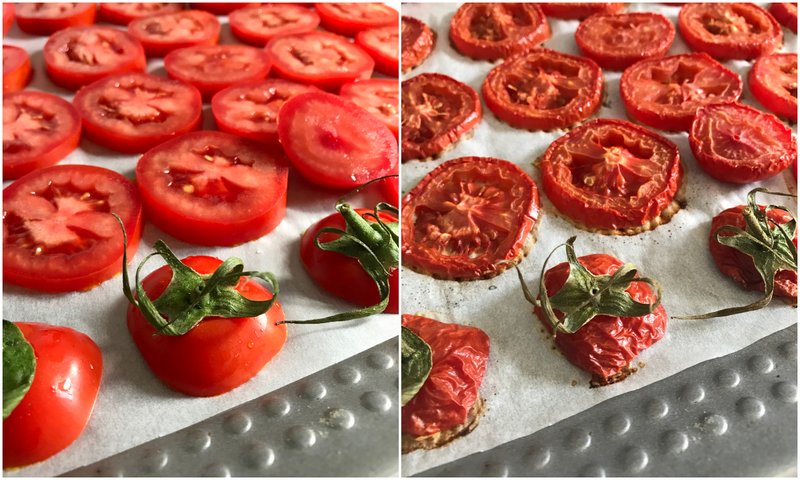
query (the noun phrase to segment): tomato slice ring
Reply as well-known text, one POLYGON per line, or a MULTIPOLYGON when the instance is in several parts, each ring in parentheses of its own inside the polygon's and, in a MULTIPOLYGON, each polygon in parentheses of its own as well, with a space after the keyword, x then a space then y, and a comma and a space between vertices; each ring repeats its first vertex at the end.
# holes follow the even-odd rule
POLYGON ((250 6, 230 12, 229 21, 232 33, 240 40, 251 45, 263 47, 268 41, 277 36, 298 34, 312 31, 316 29, 320 22, 319 15, 313 10, 300 5, 286 4, 269 4, 250 6))
POLYGON ((494 60, 507 57, 511 54, 531 49, 541 44, 551 36, 551 31, 545 15, 537 4, 527 3, 473 3, 462 5, 451 19, 449 34, 451 42, 457 51, 471 58, 485 60, 494 60))
POLYGON ((575 128, 551 144, 545 152, 541 164, 543 187, 548 197, 556 208, 580 228, 605 233, 633 235, 666 222, 680 208, 674 200, 681 183, 683 172, 678 149, 674 144, 658 134, 623 120, 597 119, 575 128))
POLYGON ((620 81, 620 91, 627 113, 636 120, 655 128, 673 131, 689 131, 696 111, 703 105, 739 100, 743 87, 741 77, 704 53, 691 53, 666 57, 662 59, 649 59, 638 62, 624 71, 620 81))
POLYGON ((101 3, 99 7, 98 16, 100 20, 110 23, 126 26, 133 20, 159 14, 177 12, 182 10, 182 4, 174 3, 101 3))
POLYGON ((355 39, 355 43, 371 56, 375 62, 375 70, 385 75, 396 77, 398 76, 398 63, 399 59, 398 44, 399 36, 396 25, 376 28, 362 31, 357 34, 355 39))
POLYGON ((428 159, 439 155, 477 125, 482 116, 481 104, 477 92, 467 85, 445 75, 433 73, 425 73, 402 82, 401 92, 402 100, 401 120, 402 126, 402 157, 404 161, 414 159, 428 159))
POLYGON ((68 27, 92 25, 95 21, 96 9, 95 4, 87 3, 17 3, 15 13, 18 27, 24 32, 33 35, 49 35, 68 27))
POLYGON ((219 20, 213 15, 207 12, 196 10, 187 10, 185 11, 169 12, 149 16, 131 21, 128 27, 128 32, 140 41, 148 57, 162 57, 175 50, 198 45, 217 45, 221 28, 219 20))
POLYGON ((771 3, 769 10, 778 23, 789 29, 796 34, 798 26, 798 8, 796 3, 771 3))
POLYGON ((669 50, 675 38, 675 30, 671 21, 661 14, 645 12, 636 13, 598 14, 589 17, 581 22, 575 33, 575 40, 582 53, 593 60, 604 69, 622 70, 642 59, 663 57, 669 50))
POLYGON ((422 64, 432 52, 436 43, 436 33, 430 29, 430 27, 423 22, 415 18, 408 16, 403 16, 401 20, 401 68, 404 73, 422 64))
POLYGON ((531 177, 516 165, 505 160, 483 157, 463 157, 445 162, 429 173, 403 199, 402 212, 402 264, 415 271, 437 278, 453 280, 475 280, 494 277, 522 259, 533 245, 532 233, 539 216, 540 207, 538 191, 531 177))
POLYGON ((13 25, 14 20, 15 16, 15 9, 14 4, 8 3, 3 3, 2 7, 3 9, 3 36, 6 35, 13 25))
POLYGON ((614 14, 622 11, 625 7, 625 3, 543 3, 539 5, 546 16, 560 19, 571 20, 582 20, 596 14, 614 14))
POLYGON ((130 73, 107 77, 91 84, 78 92, 73 101, 81 115, 85 136, 92 141, 113 150, 128 153, 143 152, 177 135, 198 129, 201 123, 202 101, 196 88, 181 82, 143 73, 130 73))
POLYGON ((261 237, 274 229, 285 216, 288 168, 284 155, 279 150, 251 140, 220 132, 203 131, 185 134, 157 146, 142 156, 136 167, 136 176, 147 216, 158 228, 180 240, 199 245, 235 245, 261 237))
POLYGON ((399 131, 399 99, 398 82, 393 79, 371 79, 361 80, 343 85, 339 95, 349 100, 371 113, 388 127, 397 138, 399 131))
POLYGON ((763 56, 758 58, 750 71, 748 79, 750 89, 755 98, 764 106, 778 116, 796 121, 798 105, 797 99, 798 77, 797 65, 798 61, 797 54, 793 53, 780 53, 763 56))
POLYGON ((386 5, 378 3, 316 3, 315 7, 320 17, 322 26, 327 30, 338 34, 352 37, 363 30, 384 26, 397 24, 398 15, 397 11, 386 5))
POLYGON ((24 89, 31 77, 31 67, 29 57, 26 51, 18 47, 7 45, 3 45, 3 93, 6 94, 18 91, 24 89))
POLYGON ((586 119, 599 109, 602 98, 603 78, 601 68, 590 59, 569 55, 546 49, 535 49, 509 57, 489 73, 482 86, 482 93, 487 106, 498 118, 514 127, 532 130, 550 130, 568 127, 586 119))
POLYGON ((5 282, 41 291, 54 292, 87 290, 119 273, 122 269, 123 243, 119 224, 112 214, 117 214, 124 224, 128 238, 127 258, 134 258, 142 228, 142 208, 135 186, 121 174, 99 167, 80 165, 60 165, 37 170, 14 182, 3 191, 3 278, 5 282))

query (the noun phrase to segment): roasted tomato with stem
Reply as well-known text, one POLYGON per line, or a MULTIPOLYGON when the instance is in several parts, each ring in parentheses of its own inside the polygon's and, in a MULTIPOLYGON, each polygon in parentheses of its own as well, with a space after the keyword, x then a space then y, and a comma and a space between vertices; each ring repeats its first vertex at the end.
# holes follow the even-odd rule
POLYGON ((614 14, 622 11, 625 7, 625 3, 596 3, 544 3, 540 4, 542 11, 549 17, 568 20, 582 20, 596 14, 614 14))
POLYGON ((314 10, 301 5, 291 4, 276 4, 255 5, 235 10, 229 14, 229 20, 231 31, 241 41, 251 45, 263 47, 268 41, 277 36, 288 35, 310 32, 316 29, 320 22, 319 16, 314 10))
POLYGON ((138 19, 160 14, 177 12, 182 10, 183 5, 178 3, 153 3, 148 2, 144 3, 101 3, 98 12, 98 16, 101 21, 126 26, 132 21, 138 19))
POLYGON ((128 24, 128 32, 139 40, 142 44, 148 57, 162 57, 175 50, 198 45, 214 45, 218 43, 221 27, 219 20, 213 15, 207 12, 196 10, 178 10, 180 11, 161 13, 134 20, 128 24))
POLYGON ((18 47, 7 45, 2 45, 3 55, 3 95, 24 89, 31 77, 31 66, 29 57, 26 51, 18 47))
POLYGON ((796 121, 798 106, 797 98, 798 80, 798 57, 796 53, 777 53, 759 57, 751 69, 748 78, 750 90, 754 97, 766 108, 781 117, 796 121))
POLYGON ((789 29, 796 34, 798 26, 798 7, 796 3, 770 3, 769 13, 771 13, 778 23, 789 29))
POLYGON ((434 49, 437 40, 436 33, 430 29, 430 27, 423 22, 413 17, 407 16, 403 16, 401 20, 401 68, 402 72, 406 72, 423 63, 434 49))
POLYGON ((361 31, 378 27, 397 24, 398 15, 397 11, 386 5, 379 3, 316 3, 315 7, 321 19, 321 24, 325 29, 338 34, 352 37, 361 31))
POLYGON ((340 91, 340 95, 373 114, 378 119, 382 121, 393 133, 397 137, 399 133, 399 99, 398 82, 394 79, 367 79, 345 84, 340 91))
POLYGON ((70 27, 91 25, 95 22, 96 10, 96 5, 92 3, 17 3, 15 13, 17 24, 22 31, 29 34, 43 36, 52 34, 60 30, 70 27))
POLYGON ((398 77, 398 63, 399 59, 398 44, 399 36, 396 24, 384 27, 380 27, 359 32, 355 39, 355 43, 371 56, 375 62, 375 70, 387 76, 398 77))

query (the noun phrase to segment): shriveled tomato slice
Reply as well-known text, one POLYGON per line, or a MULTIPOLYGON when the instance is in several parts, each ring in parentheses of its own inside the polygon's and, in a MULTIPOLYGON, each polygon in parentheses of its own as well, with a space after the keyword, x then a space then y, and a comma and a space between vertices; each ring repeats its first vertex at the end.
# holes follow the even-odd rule
POLYGON ((765 107, 777 115, 786 118, 796 121, 798 105, 797 99, 798 79, 797 65, 798 61, 797 54, 793 53, 778 53, 764 56, 758 58, 750 71, 748 79, 750 89, 754 97, 765 107))
POLYGON ((482 116, 481 104, 477 92, 467 85, 445 75, 434 73, 425 73, 402 82, 401 92, 402 98, 401 120, 402 126, 402 160, 425 159, 438 155, 477 125, 482 116))
POLYGON ((535 130, 550 130, 568 127, 588 118, 599 109, 602 98, 603 79, 601 69, 592 60, 545 49, 535 49, 509 57, 489 73, 483 84, 482 93, 487 106, 497 117, 514 127, 535 130))
POLYGON ((190 4, 193 9, 206 11, 215 15, 227 15, 238 9, 244 8, 255 5, 259 3, 224 2, 222 3, 202 2, 203 3, 194 3, 190 4))
POLYGON ((268 4, 250 6, 230 12, 229 19, 231 30, 236 37, 247 44, 264 47, 268 41, 277 36, 304 33, 315 30, 320 22, 319 15, 313 10, 300 5, 288 4, 268 4))
POLYGON ((544 3, 540 4, 542 10, 547 16, 560 19, 575 20, 582 20, 596 14, 613 14, 622 11, 625 7, 625 3, 596 3, 544 3))
POLYGON ((15 12, 17 24, 23 32, 33 35, 48 35, 68 27, 92 25, 95 21, 96 9, 95 4, 89 3, 17 3, 15 12))
POLYGON ((605 69, 622 70, 642 59, 662 57, 668 52, 675 38, 675 30, 671 21, 661 14, 648 12, 638 12, 634 13, 608 14, 593 15, 582 21, 575 33, 575 40, 583 54, 592 59, 605 69))
POLYGON ((82 116, 84 133, 88 139, 113 150, 129 153, 143 152, 177 135, 198 129, 201 123, 202 105, 200 94, 196 88, 181 82, 143 73, 131 73, 106 77, 80 90, 72 101, 82 116))
POLYGON ((704 53, 690 53, 640 61, 625 70, 620 81, 620 92, 628 115, 645 124, 655 128, 673 131, 688 131, 691 127, 695 112, 703 105, 722 102, 737 101, 741 95, 743 87, 741 77, 704 53))
POLYGON ((42 291, 55 292, 87 290, 119 273, 122 269, 123 239, 119 224, 112 214, 118 215, 124 224, 128 237, 128 258, 133 258, 137 248, 142 226, 142 208, 136 188, 128 179, 113 171, 98 167, 81 165, 62 165, 37 170, 14 182, 3 191, 3 272, 4 282, 42 291))
POLYGON ((771 3, 770 6, 769 11, 778 22, 783 26, 789 29, 796 34, 798 26, 798 7, 796 3, 771 3))
POLYGON ((623 120, 597 119, 575 128, 551 144, 546 151, 541 162, 543 189, 555 207, 581 228, 617 233, 632 234, 649 229, 669 219, 666 215, 674 214, 673 200, 680 186, 683 174, 678 148, 662 136, 623 120))
POLYGON ((98 14, 100 20, 110 23, 121 25, 127 25, 133 20, 159 14, 177 12, 183 9, 182 4, 174 3, 100 3, 98 14))
POLYGON ((462 54, 475 59, 492 60, 506 57, 514 53, 531 49, 541 44, 551 36, 551 31, 545 15, 537 4, 529 3, 468 3, 461 6, 451 19, 449 34, 453 46, 462 54))
POLYGON ((15 9, 14 4, 8 3, 3 3, 2 7, 3 11, 3 37, 7 34, 13 24, 15 16, 15 9))
POLYGON ((408 16, 403 16, 401 20, 401 56, 402 54, 401 67, 402 71, 406 72, 419 65, 431 54, 436 43, 436 33, 429 28, 425 23, 415 18, 408 16))
POLYGON ((212 13, 196 10, 186 10, 156 14, 134 20, 128 25, 128 31, 141 42, 147 55, 151 57, 161 57, 177 49, 199 45, 214 45, 218 42, 221 26, 219 21, 212 13))
POLYGON ((3 45, 3 93, 5 94, 21 90, 27 85, 31 75, 31 67, 29 57, 26 51, 18 47, 7 45, 3 45))
POLYGON ((325 29, 338 34, 352 37, 362 30, 378 27, 397 24, 398 15, 397 11, 386 5, 378 3, 316 3, 315 7, 319 14, 322 25, 325 29))
POLYGON ((375 69, 379 72, 389 76, 398 77, 398 63, 399 59, 398 44, 399 37, 398 30, 396 25, 389 26, 376 28, 362 31, 357 34, 355 39, 355 43, 371 56, 375 62, 375 69))
POLYGON ((399 131, 399 93, 397 80, 376 79, 362 80, 343 85, 340 95, 368 111, 383 122, 397 138, 399 131))
POLYGON ((454 280, 473 280, 492 277, 509 268, 509 264, 499 264, 503 259, 517 264, 532 246, 531 232, 539 216, 540 205, 537 188, 530 176, 513 163, 493 158, 479 157, 463 157, 445 162, 425 176, 422 181, 403 198, 402 213, 402 260, 404 265, 416 271, 438 278, 454 280))

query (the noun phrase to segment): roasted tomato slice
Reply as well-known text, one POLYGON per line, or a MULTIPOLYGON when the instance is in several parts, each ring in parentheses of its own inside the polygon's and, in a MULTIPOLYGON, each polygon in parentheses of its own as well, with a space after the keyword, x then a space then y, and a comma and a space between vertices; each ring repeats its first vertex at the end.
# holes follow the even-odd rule
POLYGON ((6 35, 13 25, 14 20, 15 16, 15 9, 14 4, 8 3, 3 3, 2 7, 3 9, 3 36, 6 35))
POLYGON ((95 81, 110 75, 127 72, 144 71, 146 64, 145 53, 139 41, 129 34, 112 27, 94 26, 75 27, 62 30, 52 35, 44 45, 44 57, 47 73, 54 83, 67 89, 76 90, 95 81))
POLYGON ((96 9, 95 4, 89 3, 16 3, 16 23, 23 32, 33 35, 48 35, 68 27, 92 25, 95 21, 96 9))
POLYGON ((161 57, 177 49, 200 45, 214 45, 218 42, 221 26, 219 20, 213 15, 207 12, 196 10, 187 10, 185 11, 169 12, 149 16, 132 21, 128 26, 128 31, 141 42, 147 55, 151 57, 161 57))
POLYGON ((569 55, 546 49, 535 49, 509 57, 490 72, 483 84, 482 93, 487 106, 497 117, 514 127, 532 130, 551 130, 569 127, 589 117, 599 109, 602 98, 603 78, 601 69, 591 59, 569 55))
POLYGON ((142 206, 135 186, 120 174, 100 167, 77 165, 62 165, 37 170, 14 182, 3 190, 3 274, 4 282, 42 291, 55 292, 87 290, 119 273, 122 269, 123 241, 119 225, 112 212, 120 217, 128 234, 128 258, 134 258, 142 228, 142 206))
POLYGON ((682 36, 691 49, 707 53, 715 58, 722 60, 735 59, 751 59, 777 51, 783 44, 783 35, 780 25, 767 11, 753 4, 743 3, 689 3, 682 7, 679 14, 678 25, 682 36))
POLYGON ((203 131, 185 134, 155 147, 142 156, 136 167, 136 175, 147 217, 164 232, 189 243, 203 245, 235 245, 261 237, 274 229, 285 216, 288 166, 284 156, 279 150, 251 140, 220 132, 203 131))
POLYGON ((397 80, 391 79, 371 79, 369 80, 361 80, 344 85, 340 91, 340 95, 368 111, 383 122, 397 138, 399 131, 399 93, 397 80))
POLYGON ((798 6, 794 3, 772 3, 770 6, 769 11, 780 24, 789 29, 796 34, 798 26, 798 6))
POLYGON ((183 9, 182 4, 176 3, 101 3, 99 7, 98 16, 100 20, 110 23, 127 26, 133 20, 159 14, 177 12, 183 9))
POLYGON ((402 160, 427 159, 439 155, 477 125, 482 115, 481 105, 477 92, 467 85, 445 75, 434 73, 425 73, 402 82, 401 92, 402 100, 401 120, 402 126, 402 160))
POLYGON ((54 164, 65 157, 77 147, 80 140, 81 124, 79 114, 72 104, 54 95, 42 92, 30 91, 22 91, 3 96, 3 177, 7 180, 18 178, 34 170, 54 164))
POLYGON ((384 27, 380 27, 359 32, 356 36, 355 43, 371 56, 375 62, 375 70, 383 74, 394 77, 398 77, 398 63, 399 59, 398 44, 399 36, 396 24, 384 27))
POLYGON ((671 21, 661 14, 645 12, 609 14, 594 15, 581 22, 575 33, 575 40, 583 54, 592 59, 604 69, 622 70, 642 59, 663 57, 669 50, 675 38, 675 30, 671 21))
POLYGON ((230 13, 229 20, 232 33, 239 39, 247 44, 264 47, 268 41, 277 36, 304 33, 315 30, 320 22, 319 15, 312 9, 300 5, 288 4, 268 4, 264 5, 255 5, 236 10, 230 13))
POLYGON ((128 153, 143 152, 177 135, 198 129, 201 123, 202 105, 200 94, 196 88, 181 82, 143 73, 128 73, 104 78, 81 89, 72 101, 81 114, 84 132, 87 138, 96 143, 113 150, 128 153))
POLYGON ((542 10, 547 16, 560 19, 573 20, 582 20, 596 14, 612 14, 620 12, 625 8, 625 3, 542 3, 540 6, 542 10))
POLYGON ((711 176, 722 181, 737 183, 750 183, 771 177, 786 169, 797 160, 797 143, 790 128, 784 124, 775 116, 738 103, 725 103, 703 106, 698 110, 689 136, 690 146, 699 165, 711 176))
POLYGON ((748 79, 750 89, 755 98, 765 107, 777 115, 786 118, 796 121, 798 105, 797 99, 798 79, 798 72, 797 68, 798 58, 796 53, 778 53, 764 56, 758 58, 750 71, 748 79))
POLYGON ((532 232, 538 218, 540 206, 537 188, 530 176, 513 163, 493 158, 479 157, 462 157, 444 163, 426 175, 420 183, 403 198, 402 214, 402 259, 404 265, 418 272, 438 278, 454 280, 474 280, 493 277, 511 266, 504 261, 517 263, 527 254, 533 243, 532 232))
POLYGON ((434 49, 436 42, 436 33, 430 29, 430 27, 423 22, 415 18, 407 16, 403 16, 401 22, 401 66, 402 72, 406 72, 419 65, 424 62, 434 49))
POLYGON ((353 37, 360 31, 373 28, 390 25, 396 26, 398 17, 397 11, 386 5, 378 3, 316 3, 315 7, 320 16, 322 25, 325 29, 338 34, 353 37))
POLYGON ((24 89, 28 82, 31 76, 31 67, 29 57, 26 51, 18 47, 7 45, 3 45, 3 93, 6 94, 24 89))
POLYGON ((551 36, 551 31, 545 15, 537 4, 529 3, 468 3, 461 6, 451 19, 449 35, 453 45, 461 54, 475 59, 492 60, 506 57, 514 53, 531 49, 541 44, 551 36))
POLYGON ((200 3, 191 3, 191 8, 208 12, 217 15, 227 15, 236 10, 256 5, 259 3, 242 3, 232 2, 214 3, 202 2, 200 3))
POLYGON ((555 207, 581 228, 608 233, 636 234, 666 222, 679 209, 673 200, 680 186, 683 173, 678 148, 662 136, 623 120, 597 119, 577 127, 551 144, 546 151, 541 162, 543 189, 555 207))
POLYGON ((741 77, 704 53, 691 53, 640 61, 625 70, 620 81, 620 93, 629 116, 649 126, 660 129, 674 131, 688 131, 691 127, 695 112, 701 106, 714 103, 737 101, 741 95, 743 86, 741 77))

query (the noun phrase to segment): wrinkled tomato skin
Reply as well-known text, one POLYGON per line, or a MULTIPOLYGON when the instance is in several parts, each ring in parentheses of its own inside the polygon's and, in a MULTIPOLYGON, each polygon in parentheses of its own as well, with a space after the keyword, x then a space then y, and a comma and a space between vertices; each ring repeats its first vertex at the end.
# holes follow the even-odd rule
POLYGON ((32 347, 36 358, 36 367, 32 385, 10 416, 3 421, 3 469, 17 468, 43 461, 68 447, 79 437, 87 424, 95 404, 101 382, 103 363, 100 348, 87 336, 69 328, 36 323, 15 322, 32 347))
MULTIPOLYGON (((238 387, 252 378, 280 351, 287 337, 286 324, 275 325, 285 319, 281 305, 276 301, 264 316, 237 318, 207 317, 187 333, 179 336, 160 335, 135 306, 129 305, 127 316, 127 325, 132 338, 152 371, 163 383, 174 390, 191 396, 206 397, 219 395, 238 387)), ((147 276, 141 283, 151 300, 157 299, 166 288, 172 277, 172 269, 165 265, 147 276)), ((235 289, 249 300, 263 301, 272 298, 272 294, 258 282, 242 277, 235 289)), ((222 261, 214 257, 200 256, 190 256, 181 261, 201 275, 213 273, 222 261)))
POLYGON ((403 16, 401 26, 401 70, 404 73, 418 66, 424 62, 434 49, 436 42, 436 33, 431 30, 430 27, 423 22, 413 17, 407 16, 403 16))
POLYGON ((402 433, 418 437, 429 435, 456 427, 466 422, 469 411, 478 399, 478 391, 484 377, 490 352, 489 337, 479 328, 441 322, 420 316, 403 314, 402 325, 410 329, 431 347, 432 355, 432 368, 427 379, 419 391, 402 409, 401 417, 402 433))
POLYGON ((622 11, 625 7, 625 3, 544 3, 539 5, 547 17, 570 20, 582 20, 594 14, 613 14, 622 11))
MULTIPOLYGON (((666 332, 668 316, 662 304, 651 313, 640 317, 624 317, 601 315, 595 317, 573 334, 558 332, 555 338, 556 345, 568 360, 578 367, 602 379, 609 379, 631 363, 641 352, 662 338, 666 332)), ((578 261, 590 272, 595 275, 613 275, 624 263, 608 254, 593 254, 579 257, 578 261)), ((563 286, 569 276, 570 268, 569 263, 563 262, 545 272, 545 284, 549 297, 554 296, 563 286)), ((646 283, 632 282, 626 292, 636 301, 642 303, 652 303, 657 297, 646 283)), ((544 326, 552 333, 553 328, 540 308, 536 307, 534 311, 544 326)), ((556 314, 560 319, 564 314, 556 310, 556 314)))
POLYGON ((776 20, 776 21, 796 34, 797 33, 798 23, 797 4, 789 3, 772 3, 770 6, 769 11, 776 20))
POLYGON ((22 90, 28 83, 31 76, 31 68, 29 56, 25 50, 14 46, 3 45, 3 94, 6 94, 22 90), (9 70, 5 70, 8 66, 9 70), (6 62, 8 58, 8 64, 6 62))
POLYGON ((24 32, 32 35, 47 36, 65 28, 77 26, 88 26, 94 24, 96 15, 96 4, 86 4, 80 4, 83 8, 76 11, 71 15, 67 16, 48 18, 35 15, 34 11, 29 11, 31 4, 18 4, 16 11, 16 19, 18 27, 24 32))
POLYGON ((778 116, 796 121, 798 108, 797 97, 788 91, 793 87, 796 93, 797 87, 797 53, 777 53, 759 57, 751 69, 748 77, 748 81, 751 92, 758 102, 778 116), (780 79, 785 79, 787 83, 781 84, 780 79), (773 69, 779 69, 781 73, 777 74, 773 69), (777 81, 778 85, 771 84, 777 81))

